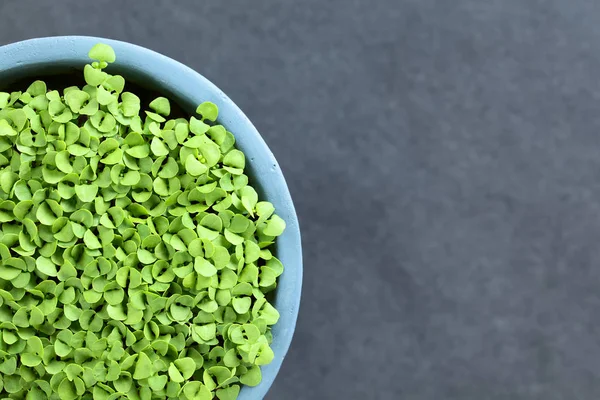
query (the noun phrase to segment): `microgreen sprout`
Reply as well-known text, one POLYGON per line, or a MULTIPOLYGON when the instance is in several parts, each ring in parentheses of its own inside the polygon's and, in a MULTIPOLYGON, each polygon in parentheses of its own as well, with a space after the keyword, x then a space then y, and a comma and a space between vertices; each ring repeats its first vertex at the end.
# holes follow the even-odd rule
POLYGON ((189 119, 171 117, 171 102, 162 96, 145 105, 136 94, 125 91, 125 78, 105 71, 117 58, 111 46, 97 43, 88 54, 93 61, 83 69, 86 86, 55 91, 41 81, 33 82, 24 92, 0 93, 0 397, 19 399, 155 399, 236 400, 242 385, 255 386, 261 381, 261 366, 273 361, 271 328, 280 316, 268 299, 284 269, 271 247, 286 227, 270 202, 260 201, 256 190, 249 185, 244 154, 235 148, 235 136, 218 122, 218 106, 204 101, 189 119))

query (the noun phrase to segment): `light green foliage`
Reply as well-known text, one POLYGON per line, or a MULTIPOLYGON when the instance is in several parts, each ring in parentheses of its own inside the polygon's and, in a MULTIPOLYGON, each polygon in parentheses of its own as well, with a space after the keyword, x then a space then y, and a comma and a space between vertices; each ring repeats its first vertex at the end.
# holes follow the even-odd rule
POLYGON ((269 248, 285 228, 285 221, 275 214, 273 204, 260 200, 244 173, 246 158, 234 145, 235 137, 217 122, 218 106, 206 101, 198 107, 196 117, 171 119, 170 100, 160 96, 145 107, 137 95, 125 91, 125 80, 104 70, 116 57, 111 47, 100 43, 88 53, 94 61, 83 70, 87 86, 66 88, 62 93, 50 90, 44 82, 35 81, 24 92, 0 93, 0 398, 55 399, 167 399, 234 400, 243 385, 256 386, 261 380, 260 366, 273 361, 270 328, 280 317, 265 295, 274 290, 284 268, 269 248))

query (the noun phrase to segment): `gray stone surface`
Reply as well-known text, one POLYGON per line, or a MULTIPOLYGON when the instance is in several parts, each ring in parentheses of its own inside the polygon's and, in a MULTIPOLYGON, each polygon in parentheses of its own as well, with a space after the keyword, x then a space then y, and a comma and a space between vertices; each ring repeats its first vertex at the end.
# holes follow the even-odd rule
POLYGON ((595 399, 600 395, 600 350, 598 313, 600 301, 600 6, 594 0, 338 0, 209 2, 193 0, 135 2, 62 0, 58 1, 5 0, 0 3, 0 44, 37 36, 79 34, 105 36, 141 44, 190 65, 216 83, 249 115, 276 155, 288 179, 302 223, 305 254, 305 276, 302 308, 294 343, 268 399, 467 399, 595 399))

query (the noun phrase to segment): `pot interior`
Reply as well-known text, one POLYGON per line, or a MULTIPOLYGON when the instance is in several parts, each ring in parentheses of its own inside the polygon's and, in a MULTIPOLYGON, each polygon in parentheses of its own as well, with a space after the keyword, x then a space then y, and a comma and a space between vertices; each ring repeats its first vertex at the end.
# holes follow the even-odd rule
MULTIPOLYGON (((77 86, 81 88, 86 84, 83 74, 83 69, 71 67, 55 67, 50 66, 41 68, 25 68, 16 72, 11 72, 4 74, 0 71, 0 91, 4 92, 25 91, 30 84, 37 79, 46 82, 49 90, 56 90, 61 91, 70 86, 77 86)), ((112 74, 120 74, 126 79, 125 91, 131 92, 140 97, 142 108, 148 108, 149 103, 157 97, 162 96, 166 97, 170 100, 171 106, 171 113, 170 118, 188 118, 195 110, 188 107, 182 107, 178 99, 154 83, 153 80, 137 76, 129 71, 109 67, 106 71, 112 74)))

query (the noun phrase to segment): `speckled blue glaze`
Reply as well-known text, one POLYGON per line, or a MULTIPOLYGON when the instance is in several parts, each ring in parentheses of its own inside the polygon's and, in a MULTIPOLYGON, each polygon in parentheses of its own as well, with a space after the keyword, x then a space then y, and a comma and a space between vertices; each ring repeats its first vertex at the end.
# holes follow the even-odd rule
POLYGON ((155 88, 176 101, 191 114, 202 101, 212 101, 219 106, 219 122, 236 135, 237 145, 246 155, 250 178, 263 198, 273 203, 278 213, 287 223, 287 230, 277 241, 277 255, 285 266, 285 271, 280 277, 274 306, 280 311, 281 318, 273 328, 273 349, 275 357, 272 363, 262 369, 263 380, 256 388, 243 387, 238 399, 245 400, 257 400, 263 398, 274 381, 289 347, 295 327, 301 295, 302 265, 301 239, 297 217, 287 185, 275 158, 253 125, 239 108, 220 90, 200 74, 178 62, 152 51, 129 43, 94 37, 67 36, 33 39, 0 47, 0 82, 14 75, 35 77, 36 73, 43 76, 50 70, 58 71, 76 68, 81 70, 88 61, 87 53, 94 44, 101 42, 111 45, 117 54, 117 60, 112 70, 122 74, 128 79, 155 88))

